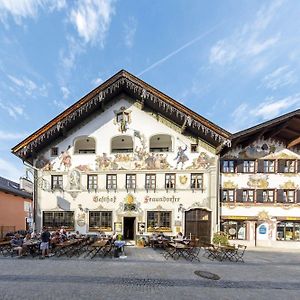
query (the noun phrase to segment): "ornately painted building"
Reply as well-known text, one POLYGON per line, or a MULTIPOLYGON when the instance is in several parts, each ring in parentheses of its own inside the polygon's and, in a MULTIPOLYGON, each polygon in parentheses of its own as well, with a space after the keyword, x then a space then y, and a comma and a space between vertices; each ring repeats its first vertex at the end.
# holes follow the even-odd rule
POLYGON ((194 235, 210 241, 213 232, 218 231, 220 218, 218 209, 219 187, 219 158, 216 151, 223 145, 229 145, 229 133, 127 72, 122 70, 102 84, 13 148, 12 152, 35 168, 35 223, 38 230, 44 225, 53 229, 64 226, 71 230, 78 230, 82 233, 91 233, 99 230, 109 233, 115 231, 123 233, 126 238, 134 239, 140 233, 149 234, 155 231, 163 231, 173 236, 181 230, 187 235, 194 235))
POLYGON ((224 147, 221 153, 221 182, 222 190, 221 219, 221 230, 226 231, 233 240, 243 240, 238 242, 250 245, 288 247, 286 248, 299 247, 300 233, 300 109, 235 134, 231 137, 232 141, 231 147, 224 147))

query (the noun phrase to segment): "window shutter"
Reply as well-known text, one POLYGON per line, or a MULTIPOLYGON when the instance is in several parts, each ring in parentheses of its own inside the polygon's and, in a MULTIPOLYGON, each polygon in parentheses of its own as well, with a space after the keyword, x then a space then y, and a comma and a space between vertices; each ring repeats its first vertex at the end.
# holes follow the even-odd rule
POLYGON ((258 189, 257 191, 256 189, 256 202, 259 203, 263 203, 263 191, 262 189, 258 189))
POLYGON ((257 172, 260 173, 264 173, 264 160, 258 160, 258 167, 257 172))
POLYGON ((277 172, 280 173, 284 173, 284 171, 286 160, 282 159, 281 159, 279 160, 278 161, 278 167, 277 172))
POLYGON ((297 172, 300 173, 300 160, 297 160, 297 172))
POLYGON ((224 189, 220 188, 220 202, 224 202, 223 197, 223 190, 224 189))
POLYGON ((237 189, 236 192, 236 202, 243 202, 243 190, 241 189, 237 189))
POLYGON ((243 165, 244 161, 242 160, 237 160, 236 164, 237 166, 237 173, 243 173, 244 171, 243 165))
POLYGON ((224 160, 222 158, 220 161, 220 172, 223 173, 224 160))
POLYGON ((284 192, 283 189, 278 189, 277 192, 277 203, 283 203, 284 202, 283 193, 284 192))
POLYGON ((297 190, 296 193, 296 203, 300 203, 300 190, 297 190))

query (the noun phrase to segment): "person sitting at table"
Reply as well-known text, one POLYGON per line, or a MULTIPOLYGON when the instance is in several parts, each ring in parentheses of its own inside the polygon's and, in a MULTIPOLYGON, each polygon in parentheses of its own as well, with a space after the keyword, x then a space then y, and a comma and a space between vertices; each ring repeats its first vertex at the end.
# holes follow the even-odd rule
POLYGON ((31 239, 38 239, 38 235, 36 230, 35 230, 33 231, 32 231, 31 235, 31 239))
POLYGON ((11 241, 11 245, 13 249, 14 250, 18 251, 18 257, 22 257, 23 249, 23 240, 18 233, 16 233, 11 241))
POLYGON ((164 233, 162 232, 160 232, 157 237, 159 239, 164 239, 165 237, 164 233))
POLYGON ((56 245, 60 243, 60 236, 59 232, 54 232, 56 233, 52 234, 50 242, 51 247, 53 250, 56 246, 56 245))
POLYGON ((184 238, 183 234, 181 233, 183 232, 178 232, 177 236, 176 234, 176 239, 181 240, 185 239, 184 238))
POLYGON ((23 241, 23 243, 28 243, 31 239, 31 234, 29 233, 27 233, 24 238, 23 241))
POLYGON ((80 235, 79 231, 76 231, 75 236, 76 239, 81 238, 81 233, 80 235))

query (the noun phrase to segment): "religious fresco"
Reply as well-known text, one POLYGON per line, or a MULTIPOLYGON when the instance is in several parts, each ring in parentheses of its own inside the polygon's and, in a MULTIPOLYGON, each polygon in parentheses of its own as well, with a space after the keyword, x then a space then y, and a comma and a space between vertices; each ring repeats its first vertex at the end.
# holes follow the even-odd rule
POLYGON ((264 174, 254 174, 249 176, 249 181, 247 183, 248 186, 252 188, 258 188, 263 189, 268 188, 269 184, 268 180, 269 176, 264 174))
POLYGON ((79 171, 75 169, 73 169, 73 170, 69 172, 68 177, 68 186, 69 190, 80 190, 81 188, 81 183, 80 185, 81 179, 81 175, 79 171))
POLYGON ((114 124, 117 125, 118 125, 118 130, 122 133, 126 132, 128 129, 128 127, 131 122, 131 110, 125 109, 127 108, 123 106, 118 110, 114 110, 115 117, 114 120, 114 124))
POLYGON ((72 164, 71 160, 71 156, 69 152, 70 147, 71 148, 70 144, 67 149, 64 151, 62 151, 60 156, 59 157, 60 162, 59 167, 58 169, 62 171, 68 171, 70 168, 72 164))

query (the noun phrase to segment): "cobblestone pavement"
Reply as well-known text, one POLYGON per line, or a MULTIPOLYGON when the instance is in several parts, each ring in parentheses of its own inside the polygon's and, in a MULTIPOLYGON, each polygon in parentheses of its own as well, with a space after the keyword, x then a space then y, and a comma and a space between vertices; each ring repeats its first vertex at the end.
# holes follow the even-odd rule
POLYGON ((96 258, 92 260, 85 258, 58 258, 54 257, 43 260, 28 258, 20 259, 0 256, 0 299, 108 299, 188 299, 290 299, 300 299, 300 251, 285 252, 278 250, 270 253, 270 249, 252 250, 247 251, 245 255, 245 263, 222 262, 212 261, 200 256, 200 262, 188 262, 184 260, 165 260, 158 250, 128 247, 125 251, 127 258, 96 258), (198 270, 209 272, 219 275, 220 280, 214 280, 198 277, 193 273, 198 270))

